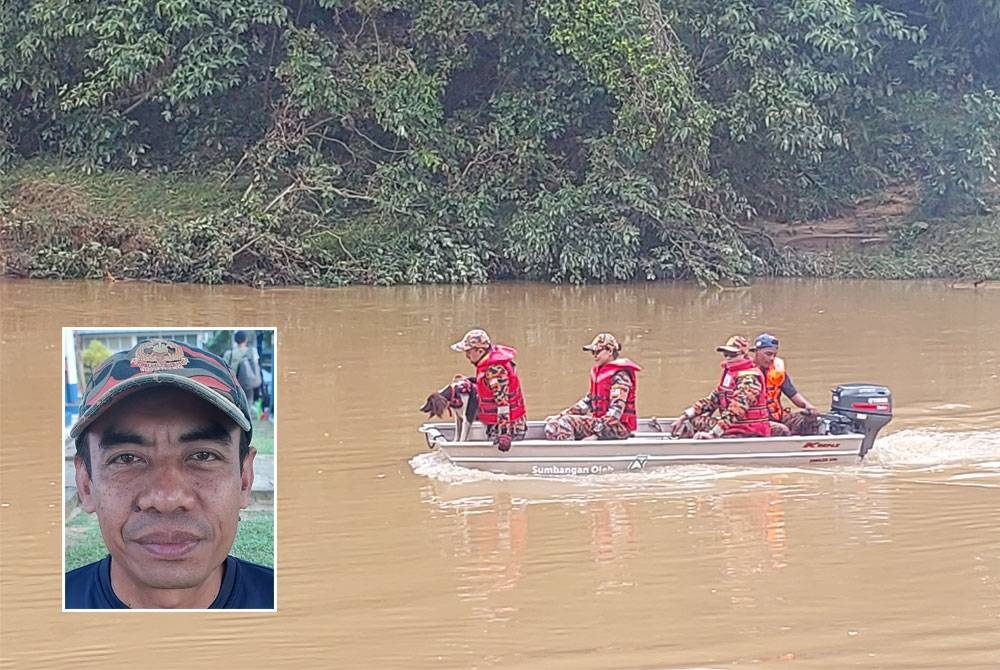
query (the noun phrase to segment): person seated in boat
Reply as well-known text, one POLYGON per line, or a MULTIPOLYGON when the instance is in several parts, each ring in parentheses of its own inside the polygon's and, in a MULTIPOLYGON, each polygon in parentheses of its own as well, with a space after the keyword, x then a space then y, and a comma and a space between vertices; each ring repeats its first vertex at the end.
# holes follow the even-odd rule
POLYGON ((820 420, 817 409, 795 387, 785 368, 784 362, 777 354, 779 342, 772 334, 762 333, 755 338, 752 350, 754 362, 765 375, 767 396, 767 403, 772 435, 780 436, 789 435, 814 435, 818 433, 820 420), (803 411, 794 412, 784 407, 781 402, 782 394, 803 411))
POLYGON ((556 440, 609 439, 624 439, 637 429, 636 404, 636 375, 642 368, 627 358, 620 358, 621 346, 611 333, 601 333, 596 336, 590 344, 583 347, 583 351, 588 351, 594 356, 594 365, 590 373, 590 392, 572 406, 555 415, 547 417, 544 431, 546 439, 556 440))
POLYGON ((469 361, 476 369, 476 376, 468 378, 469 383, 475 385, 478 395, 479 406, 477 420, 485 425, 487 435, 501 451, 508 451, 513 440, 522 440, 527 430, 526 409, 516 368, 515 358, 517 353, 514 348, 500 344, 493 344, 488 334, 483 329, 472 329, 461 340, 451 345, 452 350, 464 353, 469 361))
POLYGON ((766 383, 763 372, 755 365, 749 354, 749 343, 744 336, 734 335, 715 349, 723 355, 721 376, 715 391, 686 408, 671 425, 671 434, 677 437, 701 439, 753 437, 765 437, 771 435, 767 409, 766 383))

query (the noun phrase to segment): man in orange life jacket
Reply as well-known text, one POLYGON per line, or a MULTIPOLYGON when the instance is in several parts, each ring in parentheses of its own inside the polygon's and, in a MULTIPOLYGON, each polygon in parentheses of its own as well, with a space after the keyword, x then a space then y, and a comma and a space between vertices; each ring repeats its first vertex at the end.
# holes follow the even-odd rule
POLYGON ((819 418, 817 408, 804 397, 796 388, 785 370, 784 361, 776 355, 779 344, 777 338, 767 333, 762 333, 755 338, 753 349, 753 361, 765 375, 768 400, 767 403, 771 425, 772 435, 816 435, 819 428, 819 418), (793 412, 782 406, 780 399, 782 394, 789 398, 802 412, 793 412))
POLYGON ((609 333, 600 333, 583 350, 591 352, 595 362, 590 374, 590 391, 574 405, 546 419, 545 436, 549 440, 614 439, 624 439, 637 429, 636 404, 636 373, 642 369, 629 359, 619 357, 621 348, 615 337, 609 333))
POLYGON ((748 354, 748 340, 741 336, 734 336, 715 349, 725 356, 720 365, 722 369, 720 380, 715 390, 686 409, 671 425, 671 435, 684 438, 707 439, 725 437, 765 437, 771 434, 766 405, 767 396, 764 375, 754 364, 748 354))
POLYGON ((479 329, 474 329, 467 332, 463 339, 450 346, 453 351, 464 352, 470 363, 476 367, 476 376, 467 380, 476 387, 479 401, 478 420, 485 424, 487 435, 501 451, 509 451, 512 440, 522 440, 527 430, 526 410, 514 359, 517 353, 515 349, 501 344, 494 345, 486 331, 479 329))

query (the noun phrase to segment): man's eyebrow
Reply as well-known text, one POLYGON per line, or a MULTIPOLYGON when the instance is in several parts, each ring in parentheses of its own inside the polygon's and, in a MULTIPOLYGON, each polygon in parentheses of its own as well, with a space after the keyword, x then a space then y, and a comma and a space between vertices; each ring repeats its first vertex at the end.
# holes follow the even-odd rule
POLYGON ((124 444, 142 446, 150 446, 148 441, 139 434, 125 430, 121 430, 113 427, 110 427, 102 433, 99 442, 99 449, 106 449, 124 444))
POLYGON ((204 441, 215 442, 225 446, 232 444, 231 432, 217 422, 212 423, 195 429, 182 434, 179 439, 181 443, 197 442, 204 441))
MULTIPOLYGON (((231 434, 225 427, 215 421, 207 425, 196 428, 180 435, 179 439, 180 443, 202 442, 201 441, 215 442, 223 446, 232 444, 231 434)), ((112 447, 123 445, 151 446, 150 442, 138 433, 113 427, 109 428, 103 432, 99 441, 99 449, 108 449, 112 447)))

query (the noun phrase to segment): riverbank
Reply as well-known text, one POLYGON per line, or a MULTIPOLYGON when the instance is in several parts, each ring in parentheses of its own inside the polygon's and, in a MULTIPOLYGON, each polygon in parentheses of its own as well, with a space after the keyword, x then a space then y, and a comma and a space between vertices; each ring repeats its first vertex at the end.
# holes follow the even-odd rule
MULTIPOLYGON (((175 281, 199 283, 239 283, 260 286, 280 284, 332 286, 350 283, 405 283, 404 276, 393 279, 369 270, 353 253, 343 227, 330 227, 307 213, 272 216, 241 201, 248 185, 219 174, 203 175, 117 171, 87 173, 53 161, 34 161, 0 176, 0 241, 4 276, 40 278, 175 281)), ((754 247, 764 261, 756 276, 895 279, 938 278, 974 284, 1000 280, 1000 209, 984 214, 928 218, 919 211, 913 189, 898 186, 859 202, 829 219, 779 222, 756 220, 744 227, 759 243, 754 247)))

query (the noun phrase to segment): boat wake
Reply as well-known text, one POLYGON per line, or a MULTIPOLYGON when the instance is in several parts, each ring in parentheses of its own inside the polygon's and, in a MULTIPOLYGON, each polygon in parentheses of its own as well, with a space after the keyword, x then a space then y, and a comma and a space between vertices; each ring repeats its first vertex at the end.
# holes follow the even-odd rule
POLYGON ((469 481, 488 480, 498 480, 517 479, 517 476, 497 474, 484 471, 473 470, 456 466, 450 463, 445 455, 439 451, 426 451, 412 458, 409 462, 415 474, 447 483, 464 483, 469 481))
POLYGON ((873 449, 866 458, 866 465, 875 465, 889 469, 946 468, 956 466, 969 466, 986 469, 1000 469, 1000 430, 950 432, 937 430, 907 429, 878 438, 873 449))
POLYGON ((647 496, 651 490, 663 495, 680 494, 701 490, 725 488, 727 480, 733 486, 741 488, 763 484, 775 476, 785 473, 830 471, 829 467, 814 470, 795 467, 745 467, 708 464, 659 467, 638 471, 590 475, 544 476, 501 474, 465 468, 450 463, 445 455, 435 450, 417 455, 409 461, 414 473, 428 478, 444 485, 456 485, 466 487, 480 483, 498 482, 518 489, 557 492, 562 495, 587 492, 598 495, 612 491, 625 496, 630 490, 647 496))
POLYGON ((434 450, 422 453, 409 460, 414 473, 445 484, 463 485, 478 482, 536 482, 553 490, 575 491, 640 490, 647 493, 652 489, 662 489, 665 494, 721 487, 728 480, 741 487, 766 482, 775 475, 797 473, 820 477, 837 477, 846 474, 880 477, 909 473, 960 470, 949 477, 957 482, 967 480, 971 483, 997 482, 989 485, 1000 486, 1000 430, 951 432, 938 430, 905 429, 878 439, 863 463, 831 467, 749 467, 714 465, 676 465, 631 472, 563 477, 499 474, 465 468, 451 464, 444 454, 434 450))

